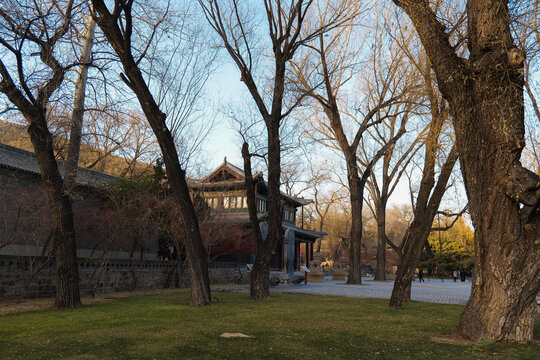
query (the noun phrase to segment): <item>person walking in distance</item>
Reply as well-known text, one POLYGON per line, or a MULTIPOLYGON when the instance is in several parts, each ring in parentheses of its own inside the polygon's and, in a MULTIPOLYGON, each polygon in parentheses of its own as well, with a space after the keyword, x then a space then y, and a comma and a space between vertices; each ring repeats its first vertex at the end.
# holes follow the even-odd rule
POLYGON ((418 277, 419 282, 423 282, 424 281, 423 276, 423 269, 421 268, 419 268, 418 277))

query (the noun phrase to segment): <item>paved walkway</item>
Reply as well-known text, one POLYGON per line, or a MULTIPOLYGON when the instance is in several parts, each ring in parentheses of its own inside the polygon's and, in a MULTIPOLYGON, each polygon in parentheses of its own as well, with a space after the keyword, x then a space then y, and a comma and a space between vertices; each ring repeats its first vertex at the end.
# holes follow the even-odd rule
MULTIPOLYGON (((362 285, 345 285, 344 281, 338 281, 326 280, 320 283, 309 283, 306 285, 293 286, 279 285, 272 290, 281 292, 294 293, 358 297, 390 299, 394 281, 386 281, 384 282, 374 281, 370 278, 362 278, 362 285)), ((411 293, 411 300, 416 301, 465 305, 470 295, 471 286, 471 282, 455 282, 446 280, 443 282, 439 279, 432 279, 420 283, 416 281, 412 284, 411 293)))
MULTIPOLYGON (((324 282, 318 283, 313 282, 306 285, 302 284, 296 286, 284 285, 280 285, 271 289, 272 292, 296 293, 320 295, 345 296, 353 297, 376 298, 389 299, 393 288, 393 281, 384 281, 386 282, 373 281, 372 278, 362 278, 363 285, 346 285, 344 281, 333 281, 327 278, 324 282)), ((451 279, 443 282, 439 279, 426 279, 425 282, 420 283, 416 281, 412 284, 411 295, 411 300, 416 301, 465 305, 470 295, 471 285, 469 281, 464 282, 458 281, 454 283, 451 279)), ((218 286, 212 287, 218 291, 249 291, 249 285, 228 286, 218 286)))

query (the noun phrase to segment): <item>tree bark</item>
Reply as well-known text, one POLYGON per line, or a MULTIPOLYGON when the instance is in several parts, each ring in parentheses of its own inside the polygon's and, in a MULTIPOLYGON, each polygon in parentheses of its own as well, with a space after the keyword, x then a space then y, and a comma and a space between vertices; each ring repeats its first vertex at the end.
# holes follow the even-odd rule
POLYGON ((257 248, 253 269, 251 273, 250 284, 250 299, 255 300, 259 300, 270 296, 269 286, 270 268, 270 263, 272 256, 272 254, 267 247, 261 246, 257 248))
POLYGON ((501 0, 469 0, 467 4, 469 52, 468 61, 458 57, 450 44, 444 27, 430 8, 428 1, 395 1, 411 18, 435 69, 440 90, 451 106, 457 146, 475 232, 476 263, 474 268, 471 295, 458 325, 458 334, 473 340, 483 337, 505 342, 524 342, 533 340, 533 326, 536 307, 535 298, 540 286, 540 259, 538 255, 540 246, 539 177, 521 166, 520 157, 524 144, 523 68, 524 52, 515 47, 511 34, 508 2, 501 0))
POLYGON ((256 300, 264 298, 269 296, 269 277, 270 271, 269 264, 271 260, 271 253, 267 247, 265 247, 259 225, 259 221, 257 216, 256 201, 255 183, 253 179, 251 165, 251 155, 248 148, 248 143, 244 142, 242 149, 242 155, 244 162, 244 169, 249 216, 252 228, 254 241, 256 245, 256 255, 254 264, 250 279, 250 298, 256 300))
POLYGON ((198 222, 185 177, 185 172, 180 165, 174 140, 166 124, 166 116, 159 108, 153 97, 131 52, 131 27, 122 32, 117 22, 122 11, 126 17, 127 27, 132 25, 131 10, 131 3, 119 7, 119 11, 112 15, 102 0, 91 0, 95 10, 95 20, 102 30, 121 61, 125 74, 122 78, 135 94, 148 121, 151 126, 160 146, 172 194, 178 207, 185 234, 185 246, 190 272, 190 305, 194 306, 207 305, 211 304, 210 284, 208 271, 207 256, 200 233, 198 222))
POLYGON ((415 269, 416 269, 421 258, 423 248, 431 231, 432 223, 446 189, 447 183, 458 157, 455 145, 452 149, 442 168, 434 190, 434 182, 436 155, 436 150, 438 146, 438 139, 442 123, 442 119, 434 119, 433 124, 427 139, 425 154, 424 168, 416 205, 414 212, 414 217, 413 221, 407 230, 400 247, 402 254, 394 282, 394 285, 390 301, 390 307, 395 309, 400 307, 403 301, 410 301, 410 284, 413 278, 415 269), (436 132, 431 132, 433 128, 436 132))
MULTIPOLYGON (((53 140, 47 126, 46 111, 50 97, 55 90, 62 84, 66 71, 52 55, 55 43, 65 34, 69 26, 72 2, 68 2, 66 9, 65 18, 62 26, 48 42, 43 41, 39 42, 40 58, 52 71, 51 77, 37 88, 37 97, 30 96, 28 91, 24 92, 28 98, 23 93, 15 84, 1 59, 0 60, 0 74, 2 78, 0 82, 0 92, 4 93, 23 115, 29 124, 28 131, 39 167, 44 189, 46 193, 52 221, 52 236, 56 258, 56 288, 55 307, 59 309, 81 307, 79 284, 79 277, 76 253, 76 238, 73 219, 72 205, 69 197, 64 190, 64 184, 56 161, 54 157, 53 140)), ((22 68, 18 68, 18 75, 24 89, 28 89, 22 68)), ((25 36, 30 34, 25 32, 25 36)))
MULTIPOLYGON (((257 244, 256 258, 251 275, 250 298, 256 300, 264 298, 269 296, 269 286, 270 264, 272 257, 275 253, 278 245, 283 243, 283 232, 281 206, 280 180, 281 166, 279 128, 274 120, 273 122, 267 124, 268 136, 268 194, 267 201, 268 223, 268 235, 266 240, 257 244)), ((281 114, 281 110, 277 110, 277 114, 281 114)), ((283 75, 285 68, 283 65, 283 75)))
MULTIPOLYGON (((365 187, 365 182, 360 179, 355 168, 352 169, 349 169, 349 181, 351 205, 351 226, 349 244, 349 266, 347 284, 361 284, 361 270, 362 266, 361 261, 362 222, 363 194, 365 187)), ((357 166, 355 161, 353 164, 348 167, 357 166)))
POLYGON ((79 278, 76 249, 76 239, 71 202, 69 196, 64 192, 62 178, 58 169, 57 163, 54 157, 52 136, 46 127, 45 112, 41 111, 38 118, 28 118, 29 114, 24 114, 30 124, 28 130, 38 163, 45 192, 46 192, 53 225, 53 244, 55 250, 56 274, 56 286, 55 309, 82 307, 79 288, 79 278))
POLYGON ((269 296, 269 280, 270 262, 276 251, 278 245, 283 243, 283 233, 281 205, 280 179, 281 175, 281 144, 279 130, 283 116, 283 98, 285 91, 285 76, 287 56, 275 46, 275 73, 271 109, 269 113, 259 94, 253 78, 249 71, 244 71, 242 79, 251 93, 264 119, 267 131, 268 143, 268 191, 267 198, 268 232, 267 239, 263 242, 257 242, 256 258, 251 276, 250 298, 255 300, 264 298, 269 296))
POLYGON ((96 24, 90 13, 87 22, 87 30, 83 44, 80 59, 79 75, 76 83, 73 109, 71 119, 71 126, 67 157, 64 166, 64 185, 68 193, 76 182, 76 177, 78 168, 83 121, 85 97, 85 92, 87 81, 88 73, 91 57, 91 51, 93 44, 95 28, 96 24))
POLYGON ((386 239, 386 207, 387 199, 381 195, 381 198, 377 201, 376 208, 377 236, 377 262, 374 280, 378 281, 382 281, 386 280, 386 250, 387 246, 386 239))

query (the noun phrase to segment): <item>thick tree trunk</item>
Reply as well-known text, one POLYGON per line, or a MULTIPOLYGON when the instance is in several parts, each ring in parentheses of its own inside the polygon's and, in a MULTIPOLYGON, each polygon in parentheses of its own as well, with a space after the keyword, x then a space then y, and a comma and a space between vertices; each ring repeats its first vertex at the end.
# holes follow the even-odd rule
POLYGON ((471 296, 461 316, 457 331, 464 337, 474 339, 485 337, 498 341, 513 342, 524 342, 533 340, 534 315, 536 308, 535 297, 539 289, 540 263, 540 225, 539 198, 540 178, 522 167, 519 160, 524 144, 523 67, 524 53, 515 47, 511 33, 508 0, 469 0, 467 4, 469 61, 459 58, 449 43, 445 28, 438 20, 426 1, 415 2, 393 0, 403 7, 412 19, 436 72, 440 90, 450 103, 462 171, 469 200, 469 207, 475 231, 476 264, 474 269, 471 296))
POLYGON ((468 5, 470 46, 471 50, 470 60, 477 68, 475 81, 471 82, 467 92, 462 94, 455 94, 451 102, 455 119, 454 123, 462 170, 465 181, 475 233, 476 264, 474 269, 471 296, 461 316, 458 331, 467 338, 486 337, 498 341, 523 342, 533 340, 534 313, 536 309, 535 298, 539 290, 540 264, 539 248, 540 244, 540 213, 538 209, 538 192, 540 181, 537 175, 521 167, 520 157, 524 142, 523 54, 513 47, 509 25, 508 9, 504 1, 470 1, 468 5), (497 7, 502 14, 493 20, 492 7, 497 7), (520 210, 520 202, 526 205, 520 210))
POLYGON ((518 200, 524 194, 523 190, 537 187, 538 177, 521 167, 519 156, 523 142, 523 122, 522 93, 517 91, 519 87, 511 83, 502 89, 496 80, 479 77, 478 81, 487 80, 483 86, 489 86, 491 90, 476 87, 474 93, 480 106, 472 104, 462 97, 460 105, 468 102, 469 111, 474 112, 476 117, 457 109, 456 126, 462 158, 461 164, 469 200, 471 215, 475 229, 475 241, 476 261, 473 273, 473 284, 470 298, 460 320, 458 330, 463 336, 473 339, 485 337, 498 341, 523 342, 532 340, 534 315, 536 309, 535 298, 539 290, 540 262, 539 252, 540 216, 537 209, 528 215, 526 206, 521 210, 518 200))
MULTIPOLYGON (((191 290, 190 305, 194 306, 211 305, 211 298, 206 251, 203 245, 198 222, 185 177, 185 172, 180 165, 174 140, 166 124, 166 116, 160 109, 153 97, 131 52, 131 38, 132 28, 121 31, 118 24, 119 18, 117 13, 113 17, 102 0, 92 0, 95 11, 95 20, 102 30, 121 61, 125 74, 122 78, 135 94, 148 121, 159 143, 163 157, 169 184, 171 188, 175 201, 178 206, 185 235, 185 249, 190 271, 191 290)), ((131 9, 131 4, 122 8, 124 16, 129 19, 128 24, 132 26, 131 9)))
MULTIPOLYGON (((347 284, 361 284, 361 270, 362 266, 361 261, 362 222, 363 191, 365 183, 362 183, 356 174, 350 173, 349 176, 349 182, 351 202, 351 227, 349 243, 349 267, 347 284)), ((349 171, 354 172, 354 169, 349 171)))
POLYGON ((56 257, 56 290, 55 305, 56 309, 80 307, 81 303, 79 287, 79 277, 76 250, 76 240, 71 202, 68 195, 64 192, 62 179, 54 155, 51 135, 46 126, 45 113, 41 112, 36 118, 28 119, 30 123, 28 130, 40 169, 44 189, 47 195, 48 203, 51 214, 53 241, 56 257))
MULTIPOLYGON (((470 298, 464 311, 461 316, 458 331, 467 338, 474 339, 484 336, 497 341, 512 342, 527 342, 533 339, 534 316, 537 308, 535 299, 539 289, 539 276, 538 265, 534 265, 538 260, 538 250, 531 245, 534 241, 538 242, 538 236, 526 231, 519 234, 509 221, 497 216, 495 221, 502 221, 503 225, 495 226, 501 233, 494 231, 479 234, 477 230, 475 236, 478 242, 494 242, 484 249, 477 246, 477 261, 473 273, 473 284, 470 298)), ((538 221, 530 227, 538 231, 540 225, 538 221)))
POLYGON ((431 220, 428 218, 415 217, 403 240, 402 255, 400 263, 395 277, 393 289, 389 304, 391 308, 399 308, 404 301, 410 301, 410 290, 411 282, 413 278, 415 270, 421 257, 423 247, 431 228, 431 220))
POLYGON ((411 277, 411 279, 408 283, 407 288, 406 286, 405 292, 402 298, 402 302, 410 302, 411 300, 411 291, 412 283, 413 279, 411 277))
MULTIPOLYGON (((25 30, 20 46, 25 39, 33 38, 35 43, 37 52, 40 56, 41 61, 46 64, 51 72, 49 78, 32 87, 28 85, 22 62, 17 69, 20 84, 16 86, 4 64, 0 58, 0 92, 4 93, 23 115, 29 124, 28 132, 35 152, 43 184, 47 197, 52 219, 52 236, 56 257, 56 293, 55 308, 81 307, 79 287, 79 278, 76 254, 76 240, 71 202, 64 190, 64 184, 54 156, 52 135, 48 132, 46 113, 50 98, 54 91, 60 87, 64 79, 66 68, 62 67, 53 54, 57 43, 67 32, 71 18, 72 0, 66 4, 63 25, 57 28, 53 37, 47 37, 47 42, 40 37, 44 34, 36 35, 29 29, 25 30)), ((16 54, 21 55, 22 48, 17 48, 16 54)), ((43 24, 47 29, 46 18, 43 24)), ((6 49, 11 46, 4 43, 6 49)))
POLYGON ((386 222, 386 199, 382 198, 378 202, 376 211, 377 233, 377 262, 375 275, 374 280, 378 281, 382 281, 386 280, 386 246, 387 248, 385 228, 386 222))
POLYGON ((256 257, 250 279, 250 298, 256 300, 269 296, 269 275, 270 271, 269 264, 271 260, 271 254, 265 246, 259 226, 259 220, 257 216, 255 184, 253 179, 251 167, 251 155, 249 152, 248 143, 244 142, 242 149, 242 155, 244 162, 244 168, 246 188, 248 207, 248 211, 253 233, 253 239, 256 245, 256 257))
MULTIPOLYGON (((29 102, 16 87, 3 66, 0 62, 3 80, 0 84, 0 89, 21 112, 29 124, 28 132, 32 143, 39 167, 44 189, 46 193, 52 221, 52 236, 56 258, 56 290, 55 307, 59 309, 64 308, 81 307, 79 285, 79 278, 76 254, 76 238, 73 219, 73 214, 71 202, 64 189, 63 181, 54 156, 52 135, 48 132, 46 117, 46 104, 48 99, 46 96, 35 102, 41 105, 29 102)), ((56 72, 52 79, 47 85, 54 89, 62 82, 63 72, 56 72)), ((39 95, 44 93, 40 90, 39 95)))
POLYGON ((190 271, 190 305, 195 306, 207 305, 211 304, 211 300, 210 283, 208 271, 207 256, 200 233, 198 221, 185 177, 185 172, 181 168, 179 163, 175 145, 171 134, 165 125, 165 116, 161 113, 156 113, 151 119, 147 113, 147 117, 152 127, 160 145, 169 182, 176 203, 179 207, 179 211, 185 234, 185 244, 186 255, 190 271))
POLYGON ((442 198, 445 192, 447 183, 457 159, 457 152, 455 146, 451 150, 449 155, 442 168, 435 188, 433 190, 437 141, 442 124, 441 119, 438 119, 439 123, 432 124, 436 133, 434 135, 431 130, 426 144, 425 159, 422 179, 415 208, 413 221, 407 230, 401 245, 401 250, 402 254, 394 282, 394 286, 389 304, 391 308, 399 308, 404 301, 410 301, 410 284, 422 255, 422 251, 426 243, 431 230, 433 219, 439 207, 442 198))
POLYGON ((255 300, 259 300, 268 297, 270 294, 269 287, 270 267, 270 263, 272 256, 264 246, 260 246, 262 247, 258 247, 254 264, 253 269, 251 273, 250 284, 250 299, 255 300))
MULTIPOLYGON (((268 235, 266 240, 257 245, 257 249, 256 258, 251 276, 250 298, 256 300, 264 298, 269 296, 269 285, 270 263, 272 256, 276 253, 276 249, 279 244, 283 243, 283 232, 281 206, 280 201, 281 197, 280 188, 281 162, 280 149, 279 126, 275 126, 276 122, 267 122, 268 142, 268 194, 267 201, 268 223, 268 235)), ((277 72, 277 76, 282 72, 277 72)))

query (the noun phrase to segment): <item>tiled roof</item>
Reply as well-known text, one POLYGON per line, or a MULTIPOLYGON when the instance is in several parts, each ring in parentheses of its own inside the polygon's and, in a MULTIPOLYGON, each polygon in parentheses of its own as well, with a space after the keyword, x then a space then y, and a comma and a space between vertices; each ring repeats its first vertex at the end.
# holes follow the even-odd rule
POLYGON ((227 161, 227 159, 225 156, 224 161, 224 162, 213 171, 202 179, 201 178, 201 182, 207 182, 211 178, 217 173, 224 168, 226 168, 229 172, 233 174, 237 177, 242 181, 244 181, 245 177, 245 175, 244 170, 234 165, 227 161))
POLYGON ((313 243, 316 239, 324 237, 328 233, 324 232, 320 232, 312 230, 305 229, 299 228, 293 225, 288 224, 284 222, 283 221, 282 226, 286 229, 290 229, 294 231, 295 233, 296 238, 302 242, 308 242, 313 243))
MULTIPOLYGON (((40 174, 40 170, 34 153, 7 145, 0 143, 0 166, 14 169, 31 173, 40 174)), ((79 167, 77 174, 76 182, 81 185, 96 186, 111 182, 117 178, 114 176, 88 169, 79 167)), ((64 173, 64 161, 58 161, 59 169, 62 175, 64 173)))
POLYGON ((244 170, 240 168, 229 162, 226 162, 226 163, 228 166, 230 168, 238 174, 243 177, 245 176, 244 170))
MULTIPOLYGON (((208 175, 200 180, 191 179, 188 181, 188 185, 193 188, 218 188, 222 187, 243 185, 245 180, 245 175, 244 170, 228 162, 225 156, 224 162, 208 175), (238 175, 241 178, 237 180, 227 180, 215 182, 208 182, 208 180, 223 168, 227 168, 229 171, 238 175)), ((289 195, 282 191, 280 191, 282 197, 284 197, 297 206, 304 206, 312 203, 314 200, 297 197, 289 195)), ((264 180, 261 172, 256 172, 253 176, 260 184, 267 187, 267 183, 264 180)))

